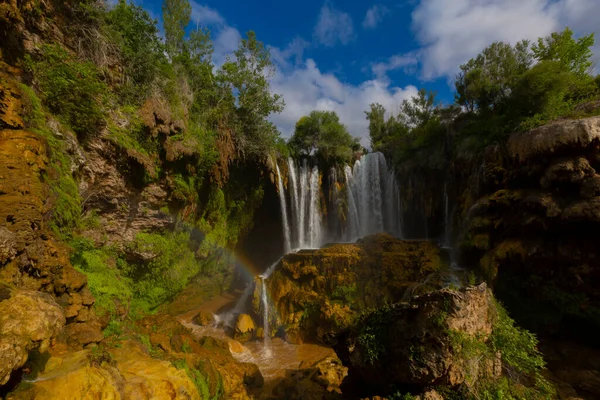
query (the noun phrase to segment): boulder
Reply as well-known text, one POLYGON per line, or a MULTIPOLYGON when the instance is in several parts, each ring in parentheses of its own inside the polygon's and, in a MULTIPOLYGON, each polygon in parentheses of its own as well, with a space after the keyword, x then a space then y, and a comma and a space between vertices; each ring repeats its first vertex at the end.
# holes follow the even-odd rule
POLYGON ((63 310, 50 295, 44 293, 32 291, 21 291, 12 289, 0 283, 0 386, 8 381, 12 371, 24 365, 27 360, 29 352, 35 349, 41 352, 45 352, 54 338, 60 333, 66 323, 66 319, 63 310))
POLYGON ((462 355, 462 344, 470 340, 487 341, 491 333, 496 313, 490 289, 484 284, 473 286, 458 290, 444 289, 413 297, 409 303, 399 303, 364 314, 352 327, 331 339, 331 343, 338 356, 349 369, 348 384, 364 385, 385 392, 390 384, 424 388, 431 384, 454 386, 462 384, 483 374, 498 375, 501 369, 497 358, 477 360, 473 362, 462 355))
POLYGON ((340 386, 347 373, 347 368, 345 368, 337 357, 327 357, 311 364, 302 362, 297 370, 290 370, 286 371, 286 375, 274 388, 272 394, 275 398, 283 398, 293 400, 319 400, 340 399, 344 398, 341 393, 340 386))
POLYGON ((208 326, 213 325, 215 321, 214 316, 213 314, 208 312, 201 311, 193 317, 192 322, 197 325, 202 326, 208 326))
POLYGON ((6 398, 12 400, 42 398, 78 399, 87 398, 118 399, 200 399, 198 391, 194 383, 183 369, 179 369, 169 362, 152 358, 145 353, 136 342, 124 341, 121 348, 115 348, 104 354, 99 355, 87 350, 76 352, 50 358, 43 369, 31 383, 22 385, 6 398))
POLYGON ((251 316, 247 314, 239 314, 235 325, 234 332, 234 339, 242 343, 244 343, 252 339, 256 332, 256 327, 254 322, 251 316))

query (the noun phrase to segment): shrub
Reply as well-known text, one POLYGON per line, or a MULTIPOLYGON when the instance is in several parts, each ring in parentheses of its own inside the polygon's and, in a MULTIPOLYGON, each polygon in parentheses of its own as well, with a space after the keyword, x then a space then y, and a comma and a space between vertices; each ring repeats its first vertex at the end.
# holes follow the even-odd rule
POLYGON ((98 100, 107 90, 106 85, 100 80, 96 66, 89 62, 79 62, 64 49, 58 45, 42 45, 40 59, 35 59, 28 55, 25 59, 25 68, 32 76, 39 90, 42 100, 51 112, 61 117, 73 130, 81 138, 85 138, 96 132, 103 121, 104 116, 98 100))

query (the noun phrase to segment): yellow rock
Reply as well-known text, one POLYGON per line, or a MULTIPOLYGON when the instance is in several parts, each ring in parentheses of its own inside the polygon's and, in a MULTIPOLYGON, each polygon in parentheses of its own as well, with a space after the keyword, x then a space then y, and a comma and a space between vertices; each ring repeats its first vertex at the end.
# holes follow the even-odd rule
POLYGON ((244 334, 255 330, 256 329, 254 321, 253 321, 251 316, 247 314, 240 314, 238 317, 236 324, 236 332, 244 334))
POLYGON ((92 353, 88 350, 67 354, 63 357, 53 357, 48 360, 45 370, 32 381, 24 383, 6 398, 12 400, 53 398, 66 400, 75 399, 94 399, 111 400, 125 399, 138 400, 147 399, 168 400, 183 399, 187 400, 200 398, 196 387, 184 370, 180 370, 167 361, 154 359, 144 353, 137 343, 130 341, 122 342, 122 347, 110 350, 111 359, 94 361, 92 353))

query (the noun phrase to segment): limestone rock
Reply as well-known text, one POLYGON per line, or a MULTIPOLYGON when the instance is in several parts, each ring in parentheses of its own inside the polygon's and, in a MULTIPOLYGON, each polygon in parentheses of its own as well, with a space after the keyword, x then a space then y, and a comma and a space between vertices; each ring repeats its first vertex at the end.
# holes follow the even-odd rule
POLYGON ((234 339, 243 343, 244 343, 252 339, 256 332, 256 327, 254 322, 251 316, 247 314, 239 314, 235 325, 234 332, 234 339))
POLYGON ((213 314, 208 312, 201 311, 193 317, 192 322, 200 326, 209 326, 213 324, 215 322, 213 314))
POLYGON ((588 160, 582 157, 577 158, 557 161, 548 168, 540 183, 543 188, 549 188, 559 183, 576 183, 582 181, 584 178, 593 176, 596 172, 591 166, 588 160))
POLYGON ((27 359, 29 350, 37 349, 42 352, 46 351, 51 342, 60 332, 64 326, 66 321, 62 308, 47 294, 39 292, 13 290, 4 285, 0 284, 3 299, 0 303, 0 385, 7 382, 12 371, 22 366, 27 359))
POLYGON ((0 266, 6 263, 10 260, 17 254, 16 248, 16 235, 4 227, 0 227, 0 266))
POLYGON ((68 343, 72 346, 77 347, 81 347, 102 341, 104 337, 101 331, 99 321, 93 319, 93 321, 70 323, 72 324, 67 325, 66 331, 68 343))
POLYGON ((511 135, 508 142, 508 148, 511 155, 524 162, 533 157, 538 156, 547 156, 566 148, 583 148, 589 145, 591 142, 600 138, 600 117, 591 117, 577 120, 562 120, 554 122, 526 132, 518 133, 511 135))
POLYGON ((478 286, 467 287, 458 291, 445 289, 413 297, 409 303, 399 303, 393 306, 375 311, 360 319, 354 327, 335 337, 331 342, 338 356, 349 369, 349 379, 358 384, 364 383, 375 388, 386 388, 390 383, 415 387, 424 387, 435 384, 459 385, 482 374, 495 374, 500 371, 497 359, 489 360, 490 365, 482 364, 472 365, 461 358, 460 350, 454 343, 448 332, 452 331, 463 336, 485 341, 491 333, 495 315, 491 292, 484 283, 478 286), (359 340, 361 332, 378 332, 373 344, 359 340))
MULTIPOLYGON (((277 310, 269 314, 271 331, 264 334, 272 335, 274 330, 285 327, 285 338, 297 344, 308 340, 324 342, 326 337, 333 335, 350 324, 357 313, 368 308, 381 306, 386 302, 401 300, 415 283, 424 281, 428 276, 441 270, 443 264, 439 247, 428 241, 399 240, 385 233, 364 238, 353 244, 334 244, 318 250, 304 250, 286 255, 265 282, 271 303, 277 310)), ((264 312, 261 299, 263 287, 262 282, 257 282, 253 298, 254 316, 262 316, 264 312)), ((435 286, 435 278, 430 278, 431 286, 435 286)))
POLYGON ((200 399, 196 386, 183 369, 178 369, 169 362, 152 358, 143 352, 136 342, 124 341, 121 348, 113 349, 100 360, 96 360, 96 356, 88 350, 81 351, 50 358, 45 367, 34 382, 20 387, 7 398, 12 400, 46 398, 74 399, 91 398, 114 399, 200 399))
POLYGON ((285 377, 277 384, 273 390, 273 395, 277 398, 283 398, 294 400, 315 399, 313 400, 324 399, 326 400, 343 398, 340 388, 341 383, 347 374, 347 368, 345 368, 337 357, 329 357, 310 364, 302 362, 297 370, 288 370, 285 377))

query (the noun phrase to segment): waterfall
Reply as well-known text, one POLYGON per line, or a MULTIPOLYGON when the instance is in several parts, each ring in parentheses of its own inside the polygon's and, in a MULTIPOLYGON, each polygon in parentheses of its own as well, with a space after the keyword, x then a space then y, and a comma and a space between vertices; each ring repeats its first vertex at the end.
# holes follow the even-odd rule
POLYGON ((329 187, 328 196, 322 194, 322 174, 317 165, 312 165, 306 158, 297 164, 292 158, 288 159, 289 184, 286 193, 278 173, 284 232, 285 239, 290 241, 286 251, 307 248, 320 248, 326 240, 341 241, 354 241, 368 235, 383 232, 388 232, 401 238, 400 192, 394 170, 388 167, 384 155, 378 152, 364 155, 351 166, 345 165, 342 174, 338 180, 338 171, 334 168, 329 171, 327 183, 324 187, 329 187), (345 191, 338 190, 345 185, 345 191), (286 211, 289 203, 290 213, 286 211))
POLYGON ((344 170, 347 184, 347 202, 348 206, 347 221, 347 240, 354 241, 359 238, 372 234, 387 231, 397 236, 401 236, 400 221, 400 193, 394 171, 389 169, 382 153, 370 153, 361 157, 361 159, 356 161, 353 168, 346 166, 344 170))
POLYGON ((450 248, 452 244, 451 241, 452 224, 451 217, 449 209, 449 200, 447 184, 448 183, 444 183, 444 221, 445 227, 443 247, 450 248))
POLYGON ((308 239, 307 244, 309 248, 317 248, 321 246, 321 216, 319 203, 320 199, 320 174, 318 169, 315 165, 311 171, 310 178, 309 203, 308 239))
POLYGON ((284 188, 279 167, 275 161, 277 175, 278 179, 278 187, 280 203, 281 212, 283 224, 284 244, 284 253, 286 254, 290 252, 291 250, 290 231, 287 214, 287 208, 284 188))
POLYGON ((233 309, 221 314, 215 315, 215 320, 218 326, 222 322, 225 326, 234 327, 235 325, 235 318, 240 314, 244 312, 246 304, 250 295, 253 291, 254 287, 254 283, 252 282, 247 283, 242 295, 238 300, 233 309))
POLYGON ((270 334, 269 319, 269 308, 266 283, 266 277, 261 275, 262 290, 261 299, 263 310, 263 333, 264 343, 265 355, 269 355, 270 334))

